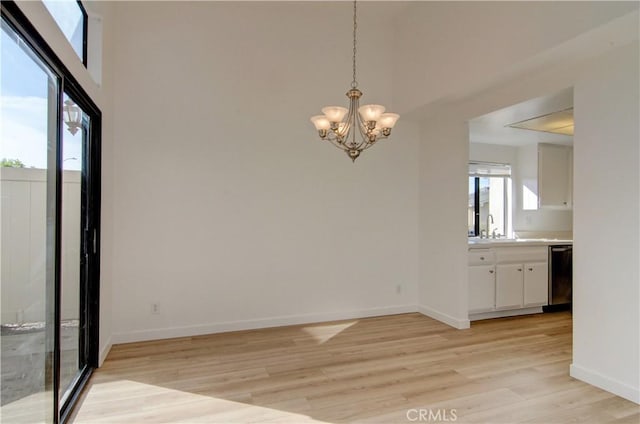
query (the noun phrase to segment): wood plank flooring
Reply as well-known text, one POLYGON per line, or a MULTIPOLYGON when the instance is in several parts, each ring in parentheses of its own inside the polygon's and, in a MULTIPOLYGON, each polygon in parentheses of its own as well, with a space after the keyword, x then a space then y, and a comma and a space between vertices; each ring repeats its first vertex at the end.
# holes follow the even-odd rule
POLYGON ((570 312, 548 314, 473 322, 471 330, 456 330, 419 314, 409 314, 228 333, 114 346, 103 367, 95 372, 73 420, 77 423, 174 423, 347 422, 395 423, 408 422, 514 423, 640 423, 640 406, 568 377, 572 345, 570 312))

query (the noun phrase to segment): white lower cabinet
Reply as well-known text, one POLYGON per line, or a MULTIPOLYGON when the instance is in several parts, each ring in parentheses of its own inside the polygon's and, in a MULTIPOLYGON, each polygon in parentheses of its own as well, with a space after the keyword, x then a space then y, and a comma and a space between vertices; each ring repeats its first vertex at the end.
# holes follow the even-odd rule
POLYGON ((548 247, 504 247, 488 249, 471 249, 469 253, 469 314, 480 314, 488 312, 515 311, 522 309, 542 306, 548 304, 548 247))
POLYGON ((506 264, 497 266, 496 286, 496 310, 513 309, 522 308, 523 304, 523 266, 520 264, 506 264))
POLYGON ((524 264, 524 307, 530 307, 548 305, 548 262, 542 263, 530 263, 524 264))
POLYGON ((484 265, 482 266, 469 266, 469 312, 473 313, 493 311, 495 302, 495 265, 484 265))

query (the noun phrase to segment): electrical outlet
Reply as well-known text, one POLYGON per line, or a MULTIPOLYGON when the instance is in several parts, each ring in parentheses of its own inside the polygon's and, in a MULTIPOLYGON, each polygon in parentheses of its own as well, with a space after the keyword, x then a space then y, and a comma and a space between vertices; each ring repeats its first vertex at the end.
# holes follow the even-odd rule
POLYGON ((151 314, 159 314, 160 312, 160 307, 159 303, 152 303, 151 306, 151 314))

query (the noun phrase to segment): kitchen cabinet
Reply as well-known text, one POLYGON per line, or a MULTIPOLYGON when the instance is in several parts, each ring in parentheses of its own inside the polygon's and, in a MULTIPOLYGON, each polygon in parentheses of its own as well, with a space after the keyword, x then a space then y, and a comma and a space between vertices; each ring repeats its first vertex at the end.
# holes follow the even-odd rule
POLYGON ((527 307, 541 306, 548 303, 548 267, 546 262, 538 263, 510 264, 501 265, 497 265, 496 282, 496 310, 505 309, 513 309, 527 307))
POLYGON ((538 146, 538 205, 540 208, 561 209, 571 209, 573 206, 572 200, 573 172, 573 151, 572 147, 559 145, 540 143, 538 146))
POLYGON ((497 316, 506 316, 520 313, 519 311, 546 305, 548 301, 548 246, 538 246, 536 247, 499 247, 486 249, 470 249, 468 258, 469 284, 469 315, 475 315, 477 319, 487 317, 487 313, 497 316))
POLYGON ((486 312, 494 310, 495 302, 495 267, 492 265, 486 265, 482 266, 469 266, 469 312, 473 313, 486 312))
POLYGON ((529 263, 524 265, 523 272, 524 272, 523 287, 524 291, 523 298, 524 307, 530 307, 548 305, 548 263, 544 262, 545 263, 529 263))
POLYGON ((523 279, 522 264, 506 264, 497 266, 496 289, 496 310, 521 308, 523 304, 523 279))
POLYGON ((468 254, 468 263, 469 285, 468 287, 469 311, 473 313, 492 311, 495 307, 495 265, 494 254, 491 249, 475 249, 468 254))

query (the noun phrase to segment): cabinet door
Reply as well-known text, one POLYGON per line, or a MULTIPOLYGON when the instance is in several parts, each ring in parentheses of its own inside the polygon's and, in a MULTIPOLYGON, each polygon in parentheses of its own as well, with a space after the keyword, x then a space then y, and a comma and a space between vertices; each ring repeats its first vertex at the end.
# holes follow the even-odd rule
POLYGON ((507 264, 497 266, 496 277, 496 309, 514 309, 521 308, 523 304, 523 264, 507 264))
POLYGON ((495 269, 493 265, 486 265, 482 266, 469 266, 469 313, 485 312, 494 310, 495 294, 495 269))
POLYGON ((547 144, 542 143, 538 145, 538 175, 539 207, 543 208, 568 209, 572 208, 572 147, 547 144))
POLYGON ((547 305, 548 303, 548 267, 547 263, 529 263, 524 265, 524 306, 527 307, 547 305))

